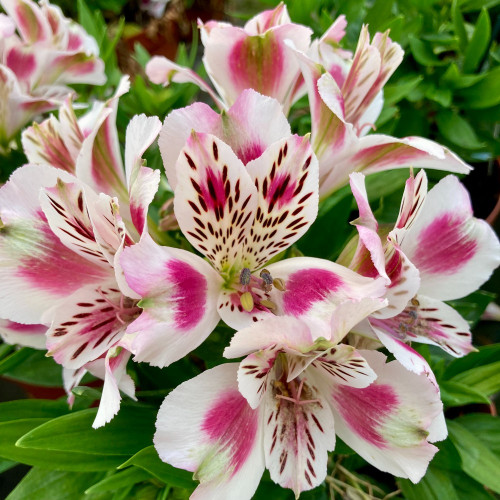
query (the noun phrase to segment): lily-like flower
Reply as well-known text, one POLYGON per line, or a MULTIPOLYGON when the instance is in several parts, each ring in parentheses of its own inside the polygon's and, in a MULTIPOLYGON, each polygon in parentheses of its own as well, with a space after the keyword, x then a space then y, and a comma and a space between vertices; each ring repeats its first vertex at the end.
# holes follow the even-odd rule
POLYGON ((364 106, 363 96, 371 94, 369 87, 364 92, 358 92, 356 82, 361 74, 367 73, 367 82, 371 81, 368 75, 372 76, 373 88, 378 89, 380 84, 386 81, 388 72, 399 58, 399 51, 384 34, 376 38, 372 44, 368 44, 367 32, 363 30, 362 41, 342 88, 346 94, 340 89, 334 77, 320 64, 307 55, 296 50, 308 91, 312 122, 312 145, 319 162, 320 198, 325 197, 348 182, 350 173, 359 171, 368 174, 385 170, 412 166, 442 170, 459 173, 469 173, 470 167, 448 149, 432 141, 419 137, 408 137, 400 139, 380 134, 372 134, 361 137, 365 118, 358 118, 369 111, 370 103, 364 106), (379 62, 375 69, 370 66, 372 59, 379 62), (367 56, 374 51, 381 54, 376 57, 367 56))
POLYGON ((172 81, 180 83, 190 81, 211 94, 216 103, 225 107, 231 106, 236 100, 243 90, 251 88, 265 95, 276 98, 282 105, 286 113, 293 102, 300 97, 301 80, 298 62, 285 44, 286 39, 291 41, 298 50, 306 51, 309 47, 312 31, 307 27, 292 23, 285 5, 281 2, 275 9, 263 12, 248 21, 243 28, 236 27, 224 22, 211 21, 205 24, 199 23, 202 42, 205 48, 203 60, 205 68, 221 99, 214 95, 209 86, 190 69, 181 67, 163 57, 153 57, 146 67, 146 73, 153 82, 166 85, 172 81))
POLYGON ((286 134, 288 126, 277 102, 250 90, 243 93, 230 110, 219 116, 204 105, 195 105, 172 113, 166 120, 160 141, 169 183, 174 189, 174 211, 181 230, 192 245, 207 258, 210 264, 193 254, 158 245, 145 235, 138 244, 124 250, 121 262, 129 287, 141 297, 142 316, 127 329, 136 338, 129 347, 137 360, 163 366, 186 354, 200 344, 211 332, 221 318, 232 328, 239 329, 273 314, 291 314, 297 316, 315 316, 321 322, 341 300, 381 296, 385 290, 384 282, 364 278, 341 266, 319 259, 296 258, 266 265, 270 259, 282 252, 303 235, 315 218, 317 211, 317 163, 307 138, 286 134), (200 122, 213 133, 206 133, 193 130, 200 122), (265 118, 274 126, 266 138, 265 118), (184 146, 177 150, 186 132, 189 136, 184 146), (178 131, 179 139, 175 140, 174 130, 178 131), (177 159, 174 171, 173 158, 177 159))
POLYGON ((10 140, 16 132, 38 113, 54 108, 72 91, 66 85, 76 83, 87 83, 99 85, 105 83, 104 64, 98 57, 98 48, 94 39, 90 36, 77 24, 64 17, 59 7, 43 0, 39 5, 29 0, 1 0, 1 5, 10 17, 2 16, 0 32, 2 39, 0 43, 0 85, 3 112, 0 118, 0 137, 2 147, 7 147, 10 140))
POLYGON ((483 284, 500 263, 500 244, 493 230, 485 221, 474 218, 468 193, 455 176, 447 176, 427 193, 427 178, 423 170, 408 179, 402 201, 399 215, 394 228, 386 237, 377 234, 378 224, 369 206, 362 174, 351 174, 351 185, 359 207, 360 217, 356 222, 359 233, 359 242, 350 264, 351 268, 366 276, 385 275, 390 281, 387 296, 390 306, 373 314, 370 323, 379 340, 408 368, 418 372, 425 371, 426 367, 405 342, 412 341, 438 345, 453 356, 462 356, 473 350, 469 325, 454 309, 443 301, 461 298, 473 292, 483 284))
POLYGON ((345 33, 346 20, 344 16, 340 16, 320 39, 313 42, 308 52, 309 57, 323 66, 334 79, 341 92, 344 102, 344 117, 346 121, 352 124, 358 136, 364 135, 372 128, 383 107, 383 95, 382 88, 400 64, 403 58, 403 51, 399 45, 391 40, 388 32, 375 34, 371 43, 367 25, 362 27, 357 47, 353 58, 338 46, 345 33))
MULTIPOLYGON (((384 471, 419 482, 437 449, 429 443, 444 439, 447 433, 438 392, 428 378, 408 372, 396 361, 387 363, 384 355, 375 351, 356 351, 353 347, 318 337, 318 332, 313 333, 307 323, 290 317, 279 317, 265 320, 237 333, 224 353, 226 357, 248 356, 241 362, 218 366, 182 384, 169 394, 160 408, 154 442, 161 459, 177 467, 193 471, 201 483, 190 498, 251 498, 266 467, 275 482, 294 491, 297 498, 302 491, 312 489, 324 480, 327 470, 327 452, 334 450, 336 434, 371 464, 384 471)), ((332 337, 342 338, 351 326, 377 305, 363 306, 360 311, 355 303, 347 303, 345 309, 340 305, 332 317, 332 337)))
MULTIPOLYGON (((16 171, 8 182, 0 191, 0 215, 2 222, 0 233, 0 253, 4 264, 1 271, 3 285, 0 291, 0 316, 16 322, 51 325, 47 333, 47 346, 57 362, 69 369, 80 370, 102 357, 106 374, 112 377, 122 364, 125 355, 118 348, 127 326, 140 312, 135 294, 128 288, 121 275, 119 257, 123 247, 133 242, 132 234, 142 234, 147 231, 145 214, 159 183, 159 173, 142 166, 142 154, 156 137, 161 125, 158 119, 141 115, 134 118, 127 129, 125 171, 129 192, 132 221, 129 225, 120 217, 118 200, 104 193, 98 194, 89 186, 65 171, 42 165, 27 165, 16 171)), ((109 400, 104 399, 94 426, 99 426, 110 420, 118 409, 120 397, 117 382, 106 380, 103 395, 114 396, 109 400)))

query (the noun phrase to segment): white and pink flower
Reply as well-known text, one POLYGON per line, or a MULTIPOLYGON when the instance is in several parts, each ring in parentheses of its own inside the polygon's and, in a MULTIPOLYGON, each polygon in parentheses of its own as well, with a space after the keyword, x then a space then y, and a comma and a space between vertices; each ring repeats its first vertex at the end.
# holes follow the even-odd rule
POLYGON ((423 170, 407 181, 398 219, 393 230, 384 238, 377 234, 378 224, 369 206, 362 174, 351 174, 351 187, 358 203, 360 218, 356 223, 359 234, 359 243, 350 264, 351 268, 366 276, 386 276, 390 282, 386 296, 389 301, 388 307, 373 314, 369 321, 380 341, 408 368, 418 372, 428 369, 426 365, 405 342, 412 341, 438 345, 453 356, 462 356, 473 350, 469 325, 453 308, 443 301, 465 297, 481 286, 500 263, 500 244, 493 230, 485 221, 474 218, 468 193, 455 176, 447 176, 427 193, 427 178, 423 170))
MULTIPOLYGON (((161 459, 175 466, 193 471, 200 484, 191 498, 251 498, 266 467, 275 482, 294 491, 296 496, 320 484, 326 476, 327 452, 334 450, 336 434, 370 463, 381 470, 419 482, 437 449, 429 443, 444 439, 447 434, 438 391, 426 377, 408 372, 396 361, 387 363, 384 355, 375 351, 356 351, 353 347, 322 338, 304 322, 291 317, 279 317, 265 320, 237 333, 224 353, 228 357, 247 356, 242 362, 220 365, 179 386, 165 400, 159 412, 154 442, 161 459)), ((332 317, 332 338, 343 338, 353 322, 361 321, 369 308, 361 312, 355 307, 348 306, 343 311, 341 306, 332 317)))
POLYGON ((31 119, 38 114, 58 106, 72 91, 67 84, 84 83, 99 85, 105 83, 104 64, 98 57, 98 48, 96 42, 77 24, 64 17, 59 7, 42 0, 39 5, 30 0, 2 0, 1 4, 9 16, 2 15, 0 27, 0 91, 3 104, 0 119, 0 142, 3 148, 7 147, 12 137, 31 119))

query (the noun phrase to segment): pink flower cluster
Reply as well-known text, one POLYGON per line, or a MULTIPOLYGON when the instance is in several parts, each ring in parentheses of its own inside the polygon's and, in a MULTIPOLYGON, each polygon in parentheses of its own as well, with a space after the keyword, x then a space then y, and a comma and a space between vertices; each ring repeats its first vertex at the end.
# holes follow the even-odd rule
POLYGON ((95 40, 78 25, 65 17, 59 7, 49 4, 47 0, 42 0, 39 5, 30 0, 2 0, 0 4, 8 15, 0 14, 0 128, 0 148, 7 149, 12 138, 36 115, 56 108, 73 91, 66 85, 76 83, 87 83, 98 85, 105 84, 104 63, 98 57, 98 48, 95 40))
POLYGON ((119 411, 121 391, 134 398, 134 385, 125 368, 129 358, 164 368, 199 346, 222 321, 236 332, 223 353, 226 358, 243 360, 217 366, 172 390, 159 410, 154 444, 163 461, 194 472, 200 484, 191 498, 251 498, 266 467, 274 481, 298 494, 319 485, 326 476, 327 452, 334 450, 336 435, 378 469, 418 482, 438 448, 430 444, 447 436, 438 384, 427 362, 409 345, 410 341, 434 344, 459 357, 473 350, 468 323, 444 301, 465 296, 483 284, 500 262, 500 245, 490 226, 474 217, 467 192, 455 176, 447 176, 429 191, 424 169, 407 180, 399 214, 392 231, 380 231, 365 190, 365 175, 391 168, 420 167, 466 173, 471 169, 448 149, 421 137, 396 138, 368 133, 381 110, 384 85, 403 57, 402 49, 384 33, 370 38, 364 26, 354 56, 339 47, 346 21, 340 17, 321 39, 311 41, 311 30, 291 22, 283 4, 258 15, 241 28, 213 21, 199 26, 205 48, 204 63, 215 90, 190 70, 165 59, 153 58, 146 69, 156 83, 194 81, 213 96, 221 114, 201 102, 171 112, 162 124, 157 117, 135 116, 127 127, 124 162, 121 157, 115 120, 119 96, 129 89, 124 79, 114 97, 77 119, 69 99, 55 116, 23 132, 23 145, 30 163, 17 170, 0 192, 0 317, 4 319, 2 334, 10 341, 38 346, 41 333, 51 356, 64 367, 68 392, 88 370, 105 381, 95 427, 102 426, 119 411), (285 250, 305 234, 317 216, 319 200, 349 182, 358 207, 357 237, 349 243, 337 262, 308 257, 283 258, 285 250), (142 155, 158 136, 176 219, 184 236, 198 253, 160 245, 148 230, 148 207, 158 189, 161 173, 143 165, 142 155), (311 134, 304 137, 293 134, 286 117, 292 103, 308 92, 312 121, 311 134), (396 357, 390 363, 378 348, 385 347, 396 357))

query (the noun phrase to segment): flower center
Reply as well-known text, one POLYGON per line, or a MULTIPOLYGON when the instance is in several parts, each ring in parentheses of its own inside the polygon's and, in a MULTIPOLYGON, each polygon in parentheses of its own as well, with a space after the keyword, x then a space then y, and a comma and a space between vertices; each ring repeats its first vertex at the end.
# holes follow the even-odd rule
POLYGON ((233 285, 234 290, 238 293, 241 305, 248 313, 255 308, 259 310, 268 310, 274 313, 278 306, 270 299, 269 295, 273 287, 280 291, 284 291, 285 289, 283 280, 278 278, 273 278, 269 271, 265 269, 261 270, 258 276, 252 273, 249 268, 244 268, 240 271, 238 282, 233 285))

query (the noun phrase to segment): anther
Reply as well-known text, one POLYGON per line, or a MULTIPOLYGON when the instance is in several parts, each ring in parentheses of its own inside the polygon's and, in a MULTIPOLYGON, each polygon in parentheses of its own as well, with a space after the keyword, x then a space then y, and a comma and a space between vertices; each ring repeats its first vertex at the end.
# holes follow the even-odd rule
POLYGON ((263 269, 260 273, 260 277, 262 278, 266 285, 272 285, 273 283, 273 279, 270 273, 267 269, 263 269))
POLYGON ((283 292, 284 290, 285 292, 285 284, 283 279, 279 278, 274 278, 272 282, 272 283, 276 289, 283 292))
POLYGON ((247 312, 251 312, 252 311, 254 307, 254 303, 252 295, 250 292, 244 292, 240 297, 240 302, 242 306, 247 312))
POLYGON ((250 283, 251 277, 251 272, 249 268, 243 268, 240 273, 240 278, 239 278, 241 286, 242 285, 247 285, 250 283))
POLYGON ((260 304, 269 309, 273 311, 277 309, 277 305, 273 302, 271 300, 263 299, 261 301, 260 299, 260 304))

